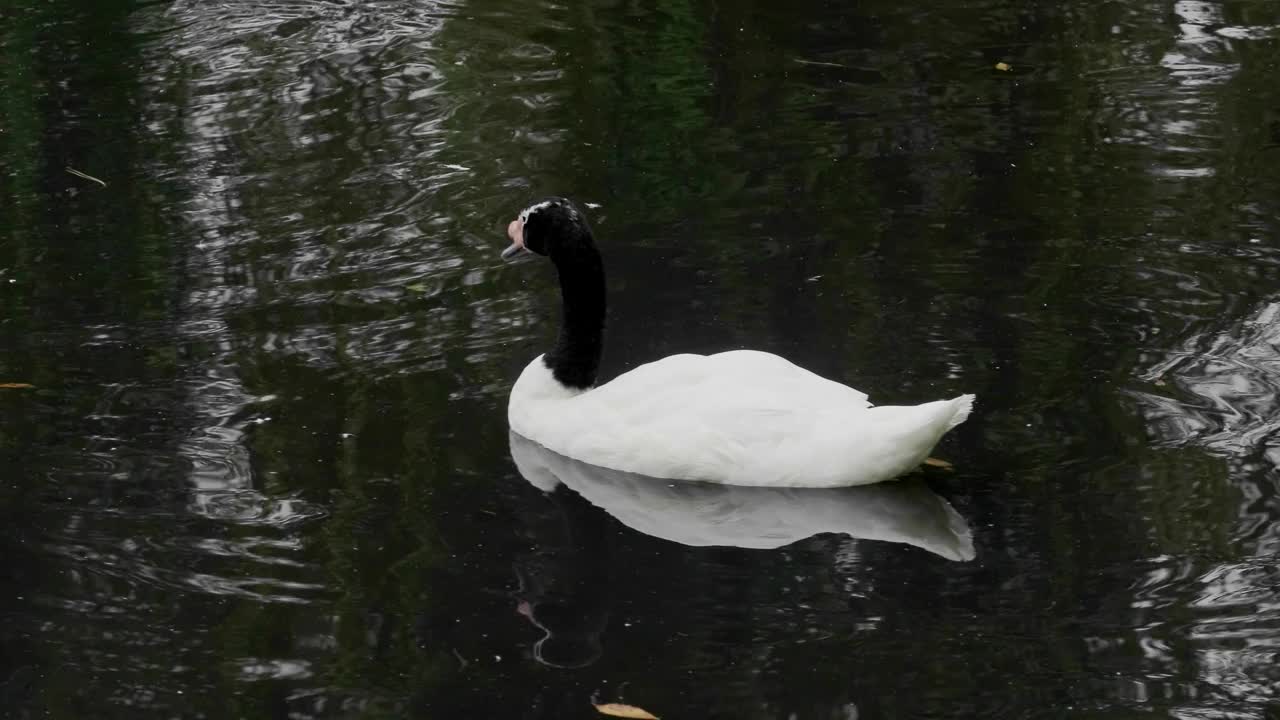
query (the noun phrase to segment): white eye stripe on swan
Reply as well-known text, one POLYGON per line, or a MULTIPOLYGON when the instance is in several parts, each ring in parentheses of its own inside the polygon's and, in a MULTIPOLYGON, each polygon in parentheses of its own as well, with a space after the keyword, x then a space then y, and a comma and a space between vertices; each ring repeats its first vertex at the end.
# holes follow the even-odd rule
POLYGON ((530 215, 555 204, 554 201, 548 200, 530 206, 520 213, 520 219, 521 223, 526 223, 530 215))

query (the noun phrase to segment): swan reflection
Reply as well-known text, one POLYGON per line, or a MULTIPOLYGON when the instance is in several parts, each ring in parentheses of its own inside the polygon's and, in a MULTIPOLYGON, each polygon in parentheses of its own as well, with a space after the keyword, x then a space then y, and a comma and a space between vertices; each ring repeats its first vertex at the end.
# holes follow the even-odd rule
POLYGON ((561 456, 513 432, 509 434, 512 456, 522 477, 546 493, 563 484, 635 531, 689 546, 729 546, 753 549, 778 548, 821 533, 840 533, 856 538, 909 544, 954 561, 969 561, 975 556, 971 532, 965 520, 942 498, 919 481, 907 480, 863 486, 823 489, 751 487, 664 480, 594 466, 561 456))

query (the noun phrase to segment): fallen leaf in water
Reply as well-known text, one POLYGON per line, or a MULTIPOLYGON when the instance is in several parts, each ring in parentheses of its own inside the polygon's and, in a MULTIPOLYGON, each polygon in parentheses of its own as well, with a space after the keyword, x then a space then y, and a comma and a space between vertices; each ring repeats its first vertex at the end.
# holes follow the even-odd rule
POLYGON ((639 720, 658 720, 658 718, 650 713, 640 708, 628 705, 613 703, 607 704, 598 704, 593 706, 602 714, 617 717, 639 720))
POLYGON ((0 383, 0 389, 32 389, 36 386, 26 383, 0 383))
POLYGON ((995 69, 1006 72, 1012 70, 1011 65, 1004 62, 997 62, 995 65, 995 69))
POLYGON ((929 457, 922 463, 926 466, 949 470, 953 470, 954 466, 952 463, 938 458, 929 457))
POLYGON ((428 288, 425 283, 417 282, 405 286, 405 290, 411 292, 420 294, 428 292, 428 288))
POLYGON ((69 173, 78 177, 97 183, 103 187, 107 187, 107 183, 100 179, 83 172, 70 167, 66 167, 65 170, 69 173))

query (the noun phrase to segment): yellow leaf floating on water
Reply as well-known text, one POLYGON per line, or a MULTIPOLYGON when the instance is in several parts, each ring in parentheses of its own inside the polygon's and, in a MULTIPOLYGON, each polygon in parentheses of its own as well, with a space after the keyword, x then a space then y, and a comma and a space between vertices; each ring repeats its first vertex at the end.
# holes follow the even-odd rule
POLYGON ((929 457, 922 463, 927 466, 948 470, 954 469, 954 465, 947 461, 937 458, 929 457))
POLYGON ((1004 62, 997 62, 995 65, 995 69, 1006 72, 1012 70, 1011 65, 1004 62))
POLYGON ((0 383, 0 389, 32 389, 36 386, 26 383, 0 383))
POLYGON ((593 706, 602 714, 615 717, 626 718, 637 720, 658 720, 658 718, 650 713, 638 707, 623 704, 613 703, 606 704, 597 704, 593 706))

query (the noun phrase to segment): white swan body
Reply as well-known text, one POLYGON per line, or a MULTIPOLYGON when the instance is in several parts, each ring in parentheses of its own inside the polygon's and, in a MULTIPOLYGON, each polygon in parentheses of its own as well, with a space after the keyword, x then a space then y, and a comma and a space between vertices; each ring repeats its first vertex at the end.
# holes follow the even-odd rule
POLYGON ((606 298, 603 264, 590 228, 578 210, 566 200, 554 198, 529 206, 507 228, 512 244, 503 254, 504 260, 534 254, 547 256, 556 267, 561 287, 563 322, 555 349, 528 364, 511 391, 508 414, 511 430, 555 452, 592 465, 654 477, 752 486, 825 488, 869 484, 891 479, 917 468, 945 432, 967 419, 974 399, 971 395, 914 406, 871 406, 865 394, 820 377, 769 353, 741 350, 707 356, 678 354, 637 368, 602 386, 594 387, 602 345, 606 298))
POLYGON ((509 445, 518 470, 530 483, 547 493, 562 483, 630 528, 648 535, 689 546, 722 546, 773 550, 821 533, 841 533, 852 537, 912 545, 953 561, 970 561, 976 556, 969 524, 947 502, 918 481, 849 488, 817 489, 741 487, 692 482, 674 482, 592 466, 554 453, 512 432, 509 445))
POLYGON ((752 486, 825 488, 869 484, 897 477, 920 466, 943 434, 969 416, 972 395, 920 405, 872 407, 863 393, 818 376, 770 353, 741 350, 707 356, 687 354, 675 355, 638 367, 599 387, 577 392, 558 383, 540 355, 523 370, 511 393, 507 416, 512 430, 560 454, 594 465, 654 477, 752 486))

